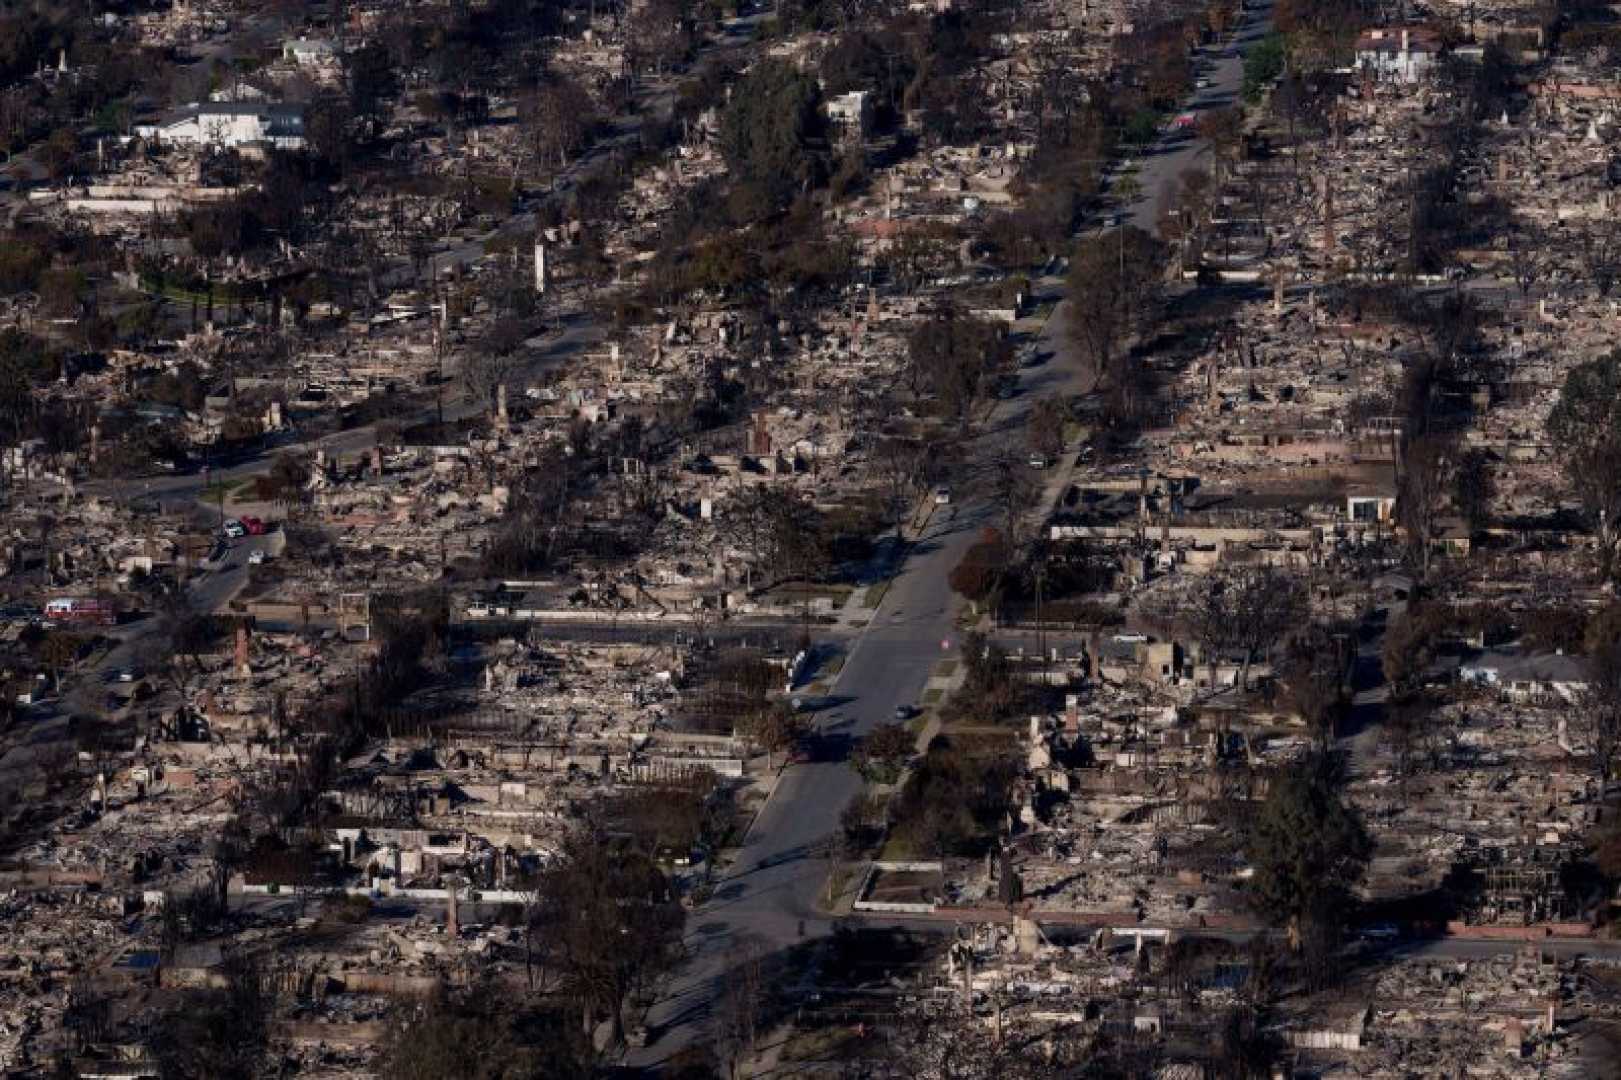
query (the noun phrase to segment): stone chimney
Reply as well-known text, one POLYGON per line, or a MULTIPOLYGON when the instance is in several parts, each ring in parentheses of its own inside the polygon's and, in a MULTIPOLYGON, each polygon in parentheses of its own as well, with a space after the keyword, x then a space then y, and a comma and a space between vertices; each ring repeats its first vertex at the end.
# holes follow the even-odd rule
POLYGON ((1335 212, 1333 190, 1331 178, 1325 173, 1322 178, 1323 183, 1324 221, 1324 241, 1325 251, 1330 254, 1334 252, 1336 244, 1335 227, 1335 212))

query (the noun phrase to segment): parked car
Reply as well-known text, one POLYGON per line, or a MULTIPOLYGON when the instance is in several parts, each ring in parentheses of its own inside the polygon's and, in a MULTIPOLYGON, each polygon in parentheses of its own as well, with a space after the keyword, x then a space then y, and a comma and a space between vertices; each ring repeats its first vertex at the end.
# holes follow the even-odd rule
POLYGON ((897 721, 905 722, 911 719, 915 713, 914 707, 903 704, 895 707, 894 716, 897 721))
POLYGON ((239 520, 248 535, 264 535, 267 531, 267 527, 263 520, 255 516, 244 515, 239 520))
POLYGON ((1048 467, 1049 461, 1045 455, 1038 453, 1032 453, 1028 460, 1029 466, 1034 469, 1044 469, 1048 467))
POLYGON ((248 535, 248 530, 240 520, 232 519, 225 522, 221 528, 221 533, 225 536, 232 539, 240 539, 248 535))
POLYGON ((936 505, 948 505, 951 501, 951 492, 949 487, 945 486, 939 486, 934 489, 933 496, 933 500, 936 505))
POLYGON ((261 550, 256 550, 251 552, 247 560, 249 565, 262 565, 266 560, 266 553, 261 550))

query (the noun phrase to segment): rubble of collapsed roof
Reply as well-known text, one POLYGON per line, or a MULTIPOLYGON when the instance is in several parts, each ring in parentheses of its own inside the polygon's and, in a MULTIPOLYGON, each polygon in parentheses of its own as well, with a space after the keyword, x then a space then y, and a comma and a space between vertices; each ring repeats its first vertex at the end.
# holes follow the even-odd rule
POLYGON ((17 14, 17 59, 0 58, 0 509, 0 1070, 26 1075, 387 1075, 419 1039, 458 1036, 600 1070, 692 1055, 724 1075, 1060 1075, 1087 1062, 1135 1076, 1589 1075, 1617 1015, 1615 768, 1621 745, 1612 512, 1556 432, 1572 372, 1611 355, 1621 261, 1612 30, 1509 0, 1339 12, 1314 3, 935 0, 867 5, 624 3, 275 5, 216 0, 157 11, 17 14), (1339 827, 1344 860, 1288 893, 1266 847, 1270 812, 1303 784, 1320 818, 1290 827, 1304 845, 1339 827), (176 1047, 240 1029, 247 1059, 198 1067, 176 1047))

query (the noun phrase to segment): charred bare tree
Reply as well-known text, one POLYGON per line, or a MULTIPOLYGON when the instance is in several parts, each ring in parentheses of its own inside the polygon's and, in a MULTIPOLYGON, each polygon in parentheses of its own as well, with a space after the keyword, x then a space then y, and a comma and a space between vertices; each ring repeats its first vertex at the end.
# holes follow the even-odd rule
POLYGON ((1591 658, 1592 673, 1588 686, 1581 694, 1578 712, 1591 745, 1595 771, 1601 784, 1606 784, 1613 773, 1621 747, 1621 642, 1611 641, 1598 648, 1591 658))
POLYGON ((1600 297, 1608 297, 1621 273, 1621 226, 1611 217, 1605 216, 1590 221, 1581 238, 1580 254, 1583 267, 1600 297))
POLYGON ((1568 373, 1558 401, 1547 419, 1547 431, 1571 488, 1594 531, 1602 577, 1608 582, 1614 571, 1617 547, 1621 544, 1621 354, 1615 353, 1580 364, 1568 373))
POLYGON ((1425 435, 1408 441, 1403 450, 1403 466, 1398 488, 1397 517, 1405 531, 1410 557, 1418 569, 1421 581, 1429 579, 1436 543, 1441 537, 1443 520, 1453 490, 1458 453, 1453 441, 1434 435, 1425 435))
POLYGON ((574 1002, 588 1031, 604 1018, 611 1022, 614 1042, 622 1043, 626 1028, 626 1009, 633 993, 648 987, 679 959, 685 914, 664 874, 647 855, 609 837, 583 831, 566 839, 560 858, 545 873, 542 883, 540 931, 563 981, 564 990, 574 1002))

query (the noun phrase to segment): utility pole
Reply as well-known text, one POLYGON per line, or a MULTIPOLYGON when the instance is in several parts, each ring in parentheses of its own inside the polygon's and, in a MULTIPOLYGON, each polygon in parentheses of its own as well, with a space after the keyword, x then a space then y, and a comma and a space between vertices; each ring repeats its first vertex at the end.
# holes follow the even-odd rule
MULTIPOLYGON (((448 302, 442 295, 436 304, 431 307, 430 314, 437 313, 438 318, 435 324, 434 342, 436 362, 436 409, 438 426, 442 427, 444 423, 443 404, 444 384, 445 380, 444 367, 445 340, 448 318, 448 302)), ((435 279, 435 292, 437 293, 437 283, 435 279)))
POLYGON ((1045 627, 1042 610, 1044 580, 1046 571, 1044 563, 1038 563, 1034 575, 1036 598, 1037 640, 1041 658, 1043 692, 1048 685, 1048 656, 1045 641, 1045 627))

